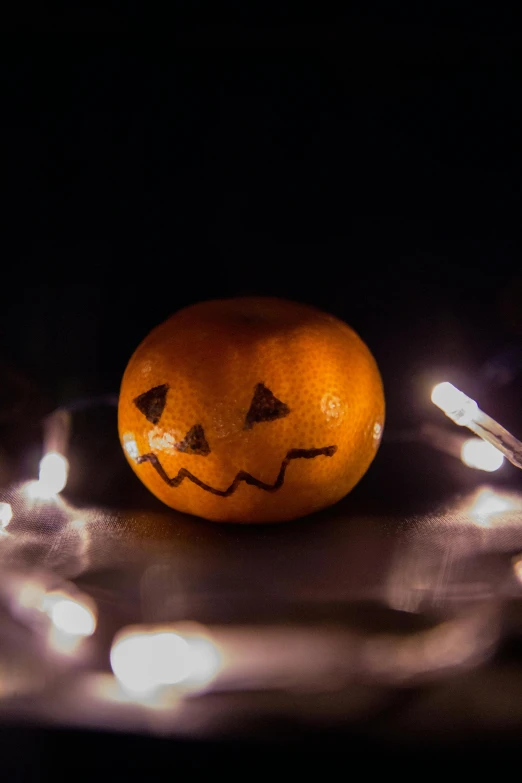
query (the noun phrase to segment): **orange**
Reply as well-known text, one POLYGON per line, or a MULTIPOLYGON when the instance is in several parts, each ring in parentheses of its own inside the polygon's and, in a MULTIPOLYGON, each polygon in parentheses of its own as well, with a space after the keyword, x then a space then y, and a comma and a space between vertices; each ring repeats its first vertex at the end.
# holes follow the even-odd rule
POLYGON ((312 307, 274 298, 249 297, 199 303, 181 310, 153 330, 137 348, 124 373, 119 401, 119 434, 127 459, 139 478, 159 498, 173 508, 215 521, 244 523, 281 521, 296 518, 327 506, 341 499, 363 476, 377 451, 384 422, 384 396, 378 367, 365 343, 343 322, 312 307))

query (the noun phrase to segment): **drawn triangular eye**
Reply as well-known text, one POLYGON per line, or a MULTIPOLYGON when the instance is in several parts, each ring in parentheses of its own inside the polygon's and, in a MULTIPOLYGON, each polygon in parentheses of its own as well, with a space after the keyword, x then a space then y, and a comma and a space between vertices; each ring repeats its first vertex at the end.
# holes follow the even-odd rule
POLYGON ((202 426, 198 424, 192 427, 182 441, 176 444, 176 449, 181 452, 196 454, 202 456, 207 456, 210 452, 210 448, 205 437, 204 431, 202 426))
POLYGON ((140 412, 145 416, 147 420, 153 424, 158 424, 166 404, 167 393, 169 389, 168 383, 151 388, 134 399, 134 403, 140 412))
POLYGON ((290 409, 285 403, 281 401, 262 383, 258 383, 255 388, 253 398, 249 409, 245 419, 244 429, 251 429, 254 424, 266 421, 272 421, 286 416, 290 413, 290 409))

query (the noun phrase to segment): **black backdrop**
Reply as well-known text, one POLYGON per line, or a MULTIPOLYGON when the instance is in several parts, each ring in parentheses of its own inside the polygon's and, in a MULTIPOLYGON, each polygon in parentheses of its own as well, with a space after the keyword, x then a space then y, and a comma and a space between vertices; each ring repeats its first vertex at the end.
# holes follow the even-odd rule
MULTIPOLYGON (((486 362, 520 343, 522 290, 517 242, 520 210, 519 117, 514 59, 519 37, 506 21, 442 17, 430 24, 427 19, 339 19, 329 24, 218 24, 212 15, 198 28, 186 13, 189 22, 140 26, 138 17, 91 10, 90 14, 35 18, 31 30, 17 29, 4 55, 4 153, 9 175, 4 179, 6 230, 2 238, 2 352, 5 362, 27 374, 49 406, 86 394, 116 391, 128 356, 149 329, 179 307, 204 298, 249 294, 273 294, 311 302, 348 320, 369 344, 381 366, 388 396, 390 424, 406 422, 432 382, 446 373, 475 393, 486 362)), ((510 424, 516 423, 517 411, 504 388, 481 398, 510 424)))

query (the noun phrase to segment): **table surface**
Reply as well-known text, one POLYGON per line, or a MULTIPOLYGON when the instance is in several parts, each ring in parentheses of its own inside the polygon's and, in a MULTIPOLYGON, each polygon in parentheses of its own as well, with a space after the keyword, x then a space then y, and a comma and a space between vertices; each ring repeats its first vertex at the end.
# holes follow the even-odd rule
POLYGON ((127 466, 112 428, 112 412, 78 426, 70 447, 70 482, 62 496, 40 502, 28 500, 26 481, 14 481, 2 488, 0 500, 11 502, 14 518, 0 538, 1 587, 0 714, 4 727, 30 724, 44 730, 50 726, 196 739, 272 739, 301 732, 355 733, 367 741, 384 741, 413 749, 421 742, 436 746, 515 735, 522 725, 522 569, 517 570, 518 555, 522 552, 522 496, 518 472, 508 464, 495 475, 474 471, 423 444, 385 441, 368 474, 348 497, 328 510, 288 524, 251 526, 219 525, 167 509, 149 494, 127 466), (189 622, 201 623, 213 637, 236 645, 236 660, 224 679, 161 708, 115 696, 108 654, 115 634, 127 625, 189 622), (41 633, 13 609, 13 586, 38 580, 50 588, 78 589, 95 601, 98 613, 97 631, 74 656, 51 651, 41 633))

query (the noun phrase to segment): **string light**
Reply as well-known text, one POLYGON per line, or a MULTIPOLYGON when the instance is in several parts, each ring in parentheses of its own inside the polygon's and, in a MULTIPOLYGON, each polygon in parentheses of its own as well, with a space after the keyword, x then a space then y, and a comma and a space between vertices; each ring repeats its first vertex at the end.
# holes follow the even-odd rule
POLYGON ((488 442, 499 451, 515 466, 522 469, 522 443, 491 417, 482 411, 476 402, 450 383, 444 382, 434 387, 431 397, 432 402, 440 408, 451 419, 460 426, 465 426, 482 439, 488 442))
POLYGON ((493 472, 498 470, 504 463, 504 456, 497 448, 490 443, 477 437, 472 437, 463 442, 461 450, 461 461, 469 467, 488 472, 493 472))
POLYGON ((72 597, 60 591, 47 593, 44 599, 42 609, 49 617, 55 628, 64 633, 77 637, 91 636, 96 628, 96 615, 91 606, 84 600, 72 597))
POLYGON ((50 499, 61 492, 66 487, 69 469, 69 463, 66 456, 70 434, 71 424, 71 414, 69 410, 61 408, 55 411, 43 421, 43 455, 39 465, 39 480, 31 482, 27 485, 27 495, 32 499, 50 499))
POLYGON ((504 462, 504 457, 496 447, 478 437, 468 438, 462 433, 450 431, 446 428, 427 422, 421 425, 418 429, 409 431, 408 430, 389 433, 386 438, 388 442, 405 443, 421 443, 442 453, 447 454, 459 460, 469 468, 491 472, 498 470, 504 462))
POLYGON ((123 688, 129 692, 143 696, 149 695, 162 688, 175 685, 182 685, 186 687, 201 687, 213 679, 220 667, 220 655, 210 640, 198 635, 177 633, 167 626, 163 627, 148 627, 129 628, 117 635, 111 650, 110 659, 113 672, 123 688))
POLYGON ((68 461, 64 456, 56 452, 50 452, 45 455, 40 462, 39 471, 39 482, 43 495, 52 495, 57 494, 65 488, 67 482, 69 466, 68 461))
POLYGON ((29 498, 39 500, 48 500, 53 498, 65 488, 67 481, 69 469, 69 464, 67 458, 56 452, 52 452, 44 455, 40 461, 39 472, 39 480, 28 482, 26 486, 26 493, 29 498))
POLYGON ((95 603, 87 596, 83 594, 72 595, 60 590, 46 592, 41 605, 41 611, 47 615, 50 621, 47 637, 47 642, 50 648, 61 654, 71 655, 79 651, 80 647, 85 639, 94 634, 97 624, 97 615, 95 603))
POLYGON ((10 503, 6 502, 0 502, 0 529, 5 530, 9 524, 12 518, 13 514, 12 508, 10 503))
POLYGON ((88 594, 79 591, 71 584, 65 583, 59 588, 48 589, 49 575, 43 573, 33 575, 13 572, 8 574, 5 580, 4 592, 8 601, 10 612, 23 624, 45 638, 47 647, 59 653, 68 655, 79 652, 86 638, 94 635, 97 625, 97 604, 88 594))

